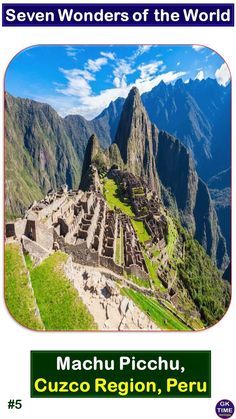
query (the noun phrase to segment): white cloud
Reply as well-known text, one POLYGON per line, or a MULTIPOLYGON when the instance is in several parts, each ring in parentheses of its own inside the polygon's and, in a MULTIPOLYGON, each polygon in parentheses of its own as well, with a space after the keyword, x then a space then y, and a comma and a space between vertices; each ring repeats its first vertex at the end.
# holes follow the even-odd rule
POLYGON ((139 55, 141 55, 146 52, 150 50, 152 46, 153 45, 143 45, 138 47, 138 51, 139 55))
POLYGON ((229 69, 226 63, 223 63, 220 68, 216 70, 215 75, 217 81, 219 85, 221 85, 226 86, 228 83, 230 79, 230 74, 229 69))
POLYGON ((118 88, 127 86, 127 81, 126 76, 134 73, 135 71, 136 70, 132 68, 132 64, 126 60, 124 59, 122 59, 117 62, 115 70, 113 72, 114 78, 113 82, 114 86, 118 88))
POLYGON ((86 68, 91 71, 93 72, 97 72, 100 71, 101 67, 106 64, 107 64, 107 58, 98 58, 94 60, 90 59, 87 62, 86 68))
POLYGON ((198 52, 199 51, 203 49, 204 48, 206 47, 199 45, 192 45, 192 48, 196 51, 198 52))
POLYGON ((115 53, 107 52, 101 52, 100 54, 104 57, 105 57, 111 60, 115 60, 115 53))
POLYGON ((152 45, 143 45, 139 46, 132 56, 130 58, 131 60, 135 60, 138 57, 149 51, 152 47, 152 45))
POLYGON ((76 59, 77 52, 75 48, 71 46, 66 46, 66 52, 67 56, 71 57, 76 60, 77 58, 76 59))
POLYGON ((94 75, 90 73, 90 72, 86 70, 76 69, 66 70, 62 68, 59 68, 60 72, 62 72, 65 76, 66 78, 70 77, 71 78, 75 78, 79 76, 83 77, 86 80, 90 81, 94 81, 95 79, 94 75))
POLYGON ((195 79, 200 80, 200 81, 204 79, 204 74, 203 70, 200 70, 197 74, 195 78, 195 79))
MULTIPOLYGON (((63 116, 70 114, 79 114, 88 119, 92 119, 100 113, 104 108, 108 106, 110 102, 115 100, 119 97, 123 97, 126 98, 132 86, 136 86, 139 90, 141 94, 150 90, 155 86, 159 84, 162 80, 166 83, 172 82, 186 74, 185 72, 176 72, 172 71, 156 76, 151 79, 145 79, 139 78, 133 83, 128 84, 117 78, 117 82, 114 88, 106 89, 102 91, 97 95, 92 95, 92 90, 87 82, 79 76, 73 78, 70 70, 64 70, 63 72, 68 81, 68 84, 66 88, 57 88, 57 92, 67 95, 65 101, 62 97, 57 99, 47 98, 46 101, 54 106, 57 104, 57 111, 63 116)), ((125 71, 129 71, 127 67, 125 71)), ((73 75, 77 74, 74 71, 73 75)))
POLYGON ((141 64, 138 68, 139 71, 140 69, 140 75, 141 79, 145 79, 149 78, 154 75, 157 71, 157 70, 163 63, 163 61, 159 61, 148 64, 141 64))
POLYGON ((177 62, 176 66, 177 65, 178 67, 181 63, 182 62, 177 62))
POLYGON ((62 68, 58 69, 63 73, 68 82, 66 87, 58 88, 57 86, 56 91, 65 95, 69 95, 81 97, 84 97, 91 94, 91 88, 88 82, 89 81, 94 80, 93 76, 88 72, 85 70, 76 69, 70 70, 66 70, 62 68), (85 77, 86 75, 87 79, 85 77))
MULTIPOLYGON (((109 60, 115 60, 115 53, 100 51, 101 57, 94 59, 89 59, 85 64, 83 69, 76 68, 68 70, 61 68, 60 69, 66 80, 65 84, 56 85, 56 92, 66 96, 54 100, 57 105, 57 110, 63 116, 70 114, 79 114, 88 119, 92 119, 100 113, 110 102, 115 100, 119 97, 126 97, 133 85, 139 89, 140 94, 149 91, 163 80, 166 83, 173 82, 180 77, 186 74, 185 72, 169 71, 164 73, 166 68, 162 60, 158 60, 150 63, 142 63, 137 68, 133 53, 133 55, 124 59, 116 59, 115 63, 111 62, 112 70, 111 76, 113 75, 113 88, 105 89, 96 94, 91 87, 91 82, 96 80, 95 73, 99 72, 104 65, 109 64, 109 60), (132 84, 128 76, 134 73, 138 74, 133 79, 132 84)), ((141 55, 149 50, 151 46, 144 46, 137 47, 135 54, 141 55)), ((72 53, 75 51, 68 51, 72 53)))
POLYGON ((161 73, 166 70, 167 66, 163 64, 159 70, 160 74, 161 73))
POLYGON ((115 77, 113 81, 114 86, 117 88, 119 88, 121 84, 121 81, 119 77, 115 77))
POLYGON ((185 72, 179 72, 169 71, 169 72, 161 74, 151 79, 147 80, 137 79, 134 85, 139 89, 140 93, 141 94, 150 90, 157 85, 162 81, 166 82, 164 83, 169 83, 174 81, 183 76, 187 73, 185 72))

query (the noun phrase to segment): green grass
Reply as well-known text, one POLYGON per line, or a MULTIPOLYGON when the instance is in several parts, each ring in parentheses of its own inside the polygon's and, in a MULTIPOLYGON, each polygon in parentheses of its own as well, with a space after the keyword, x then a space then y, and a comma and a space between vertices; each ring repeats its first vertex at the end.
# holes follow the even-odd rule
POLYGON ((149 273, 150 277, 153 281, 155 286, 161 291, 165 291, 166 290, 159 278, 156 271, 157 269, 158 264, 156 263, 151 262, 151 261, 147 255, 147 254, 143 253, 144 257, 149 273))
POLYGON ((121 239, 117 237, 116 242, 116 246, 115 259, 116 263, 120 265, 121 263, 121 239))
POLYGON ((166 309, 156 300, 150 297, 146 296, 131 289, 123 288, 122 293, 133 300, 136 305, 147 315, 148 315, 153 322, 160 328, 163 330, 192 330, 184 324, 170 312, 166 309))
MULTIPOLYGON (((131 206, 128 201, 127 198, 121 197, 119 193, 119 189, 117 185, 113 179, 107 179, 104 184, 104 195, 109 207, 114 210, 115 207, 119 208, 123 212, 130 217, 135 217, 134 213, 131 206)), ((151 237, 147 231, 142 221, 138 221, 131 219, 134 228, 137 234, 138 238, 141 243, 151 239, 151 237)))
POLYGON ((107 179, 104 183, 104 192, 106 200, 110 208, 114 210, 115 207, 119 208, 122 211, 129 216, 135 216, 135 215, 127 199, 124 198, 119 196, 119 192, 117 184, 115 183, 113 179, 107 179))
POLYGON ((127 274, 129 273, 125 272, 125 277, 137 285, 141 287, 150 288, 150 286, 149 281, 136 276, 132 274, 127 274))
POLYGON ((167 244, 166 248, 169 258, 172 258, 174 253, 176 242, 178 237, 178 233, 177 229, 174 224, 173 220, 169 217, 167 217, 168 225, 168 233, 167 244))
POLYGON ((68 256, 60 252, 56 252, 43 261, 40 265, 31 270, 31 278, 41 317, 47 330, 86 330, 97 329, 97 326, 93 318, 79 296, 77 291, 70 283, 63 271, 63 266, 68 256))
POLYGON ((29 254, 25 254, 24 256, 26 264, 28 271, 31 271, 33 269, 34 265, 33 261, 30 256, 29 254))
POLYGON ((6 303, 9 311, 16 321, 22 325, 31 329, 37 330, 41 330, 44 328, 40 319, 35 316, 35 307, 34 296, 32 290, 28 285, 28 280, 26 267, 24 265, 18 244, 7 244, 5 252, 6 262, 5 294, 6 303))
POLYGON ((117 237, 116 242, 116 248, 115 259, 117 264, 122 265, 124 262, 124 247, 123 234, 123 230, 121 226, 120 233, 120 237, 117 237))
POLYGON ((137 234, 139 241, 142 243, 151 239, 151 237, 147 231, 142 221, 133 220, 132 218, 132 224, 137 234))
POLYGON ((160 251, 159 250, 155 250, 150 253, 152 253, 152 257, 155 258, 159 256, 160 255, 160 251))

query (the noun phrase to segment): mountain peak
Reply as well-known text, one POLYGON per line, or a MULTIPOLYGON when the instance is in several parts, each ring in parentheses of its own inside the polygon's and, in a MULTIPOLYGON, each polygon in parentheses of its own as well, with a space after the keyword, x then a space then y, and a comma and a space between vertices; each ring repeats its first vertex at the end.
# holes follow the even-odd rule
POLYGON ((135 86, 133 86, 130 91, 126 100, 130 107, 132 104, 134 108, 135 107, 138 105, 142 106, 142 104, 140 94, 138 88, 135 86))
POLYGON ((133 86, 130 91, 129 94, 130 96, 130 94, 135 95, 140 95, 139 92, 138 88, 135 86, 133 86))
POLYGON ((155 160, 153 150, 153 144, 156 144, 157 140, 157 128, 152 126, 141 100, 140 94, 137 88, 133 87, 130 91, 128 96, 124 104, 117 132, 115 141, 119 148, 123 160, 129 171, 135 175, 135 176, 144 178, 151 189, 158 190, 159 187, 155 167, 155 160))
POLYGON ((179 78, 179 80, 178 78, 175 84, 177 86, 182 86, 184 83, 182 79, 183 78, 179 78))

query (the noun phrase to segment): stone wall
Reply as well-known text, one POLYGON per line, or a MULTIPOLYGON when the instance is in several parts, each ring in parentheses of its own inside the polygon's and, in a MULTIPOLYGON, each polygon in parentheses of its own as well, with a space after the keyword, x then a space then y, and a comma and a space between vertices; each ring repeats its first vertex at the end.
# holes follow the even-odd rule
POLYGON ((32 240, 35 241, 37 240, 36 233, 36 221, 34 220, 27 220, 24 235, 26 236, 32 240))
POLYGON ((113 259, 108 257, 102 256, 100 256, 100 260, 99 261, 101 266, 102 266, 115 272, 115 273, 119 275, 123 275, 123 268, 115 263, 113 259))
POLYGON ((49 252, 43 248, 38 244, 36 242, 31 240, 27 237, 26 236, 22 236, 22 239, 21 239, 23 251, 26 253, 29 253, 30 255, 34 260, 36 265, 41 263, 44 259, 50 255, 50 252, 49 252))
POLYGON ((99 262, 99 257, 97 252, 93 252, 88 249, 86 243, 87 242, 85 242, 78 244, 73 245, 73 244, 66 243, 63 237, 59 237, 54 230, 54 242, 58 242, 60 250, 72 256, 73 261, 82 265, 97 266, 98 266, 99 262))
POLYGON ((23 220, 17 220, 15 223, 15 231, 17 239, 20 240, 23 234, 24 236, 25 232, 26 224, 26 219, 21 219, 23 220))
POLYGON ((53 227, 48 228, 48 227, 44 225, 37 222, 36 223, 36 231, 37 243, 41 246, 50 251, 53 249, 53 244, 54 238, 53 227))
POLYGON ((125 271, 129 274, 131 274, 138 277, 143 279, 149 281, 149 275, 143 270, 138 266, 136 265, 130 265, 129 267, 125 267, 125 271))

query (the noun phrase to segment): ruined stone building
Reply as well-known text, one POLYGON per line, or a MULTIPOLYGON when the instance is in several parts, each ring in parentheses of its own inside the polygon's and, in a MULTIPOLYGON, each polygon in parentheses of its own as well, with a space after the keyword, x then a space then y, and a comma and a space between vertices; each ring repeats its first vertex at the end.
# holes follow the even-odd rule
POLYGON ((87 192, 79 191, 69 191, 64 185, 58 192, 50 191, 45 198, 38 202, 34 202, 26 212, 24 218, 6 225, 6 237, 20 240, 25 251, 30 253, 38 262, 55 250, 62 250, 72 255, 75 261, 85 265, 100 265, 112 270, 121 275, 126 271, 147 279, 147 269, 135 231, 129 218, 120 212, 109 209, 101 193, 92 190, 87 192), (117 254, 117 242, 119 238, 119 244, 120 256, 118 261, 117 254), (121 237, 121 227, 122 229, 122 241, 121 237))

